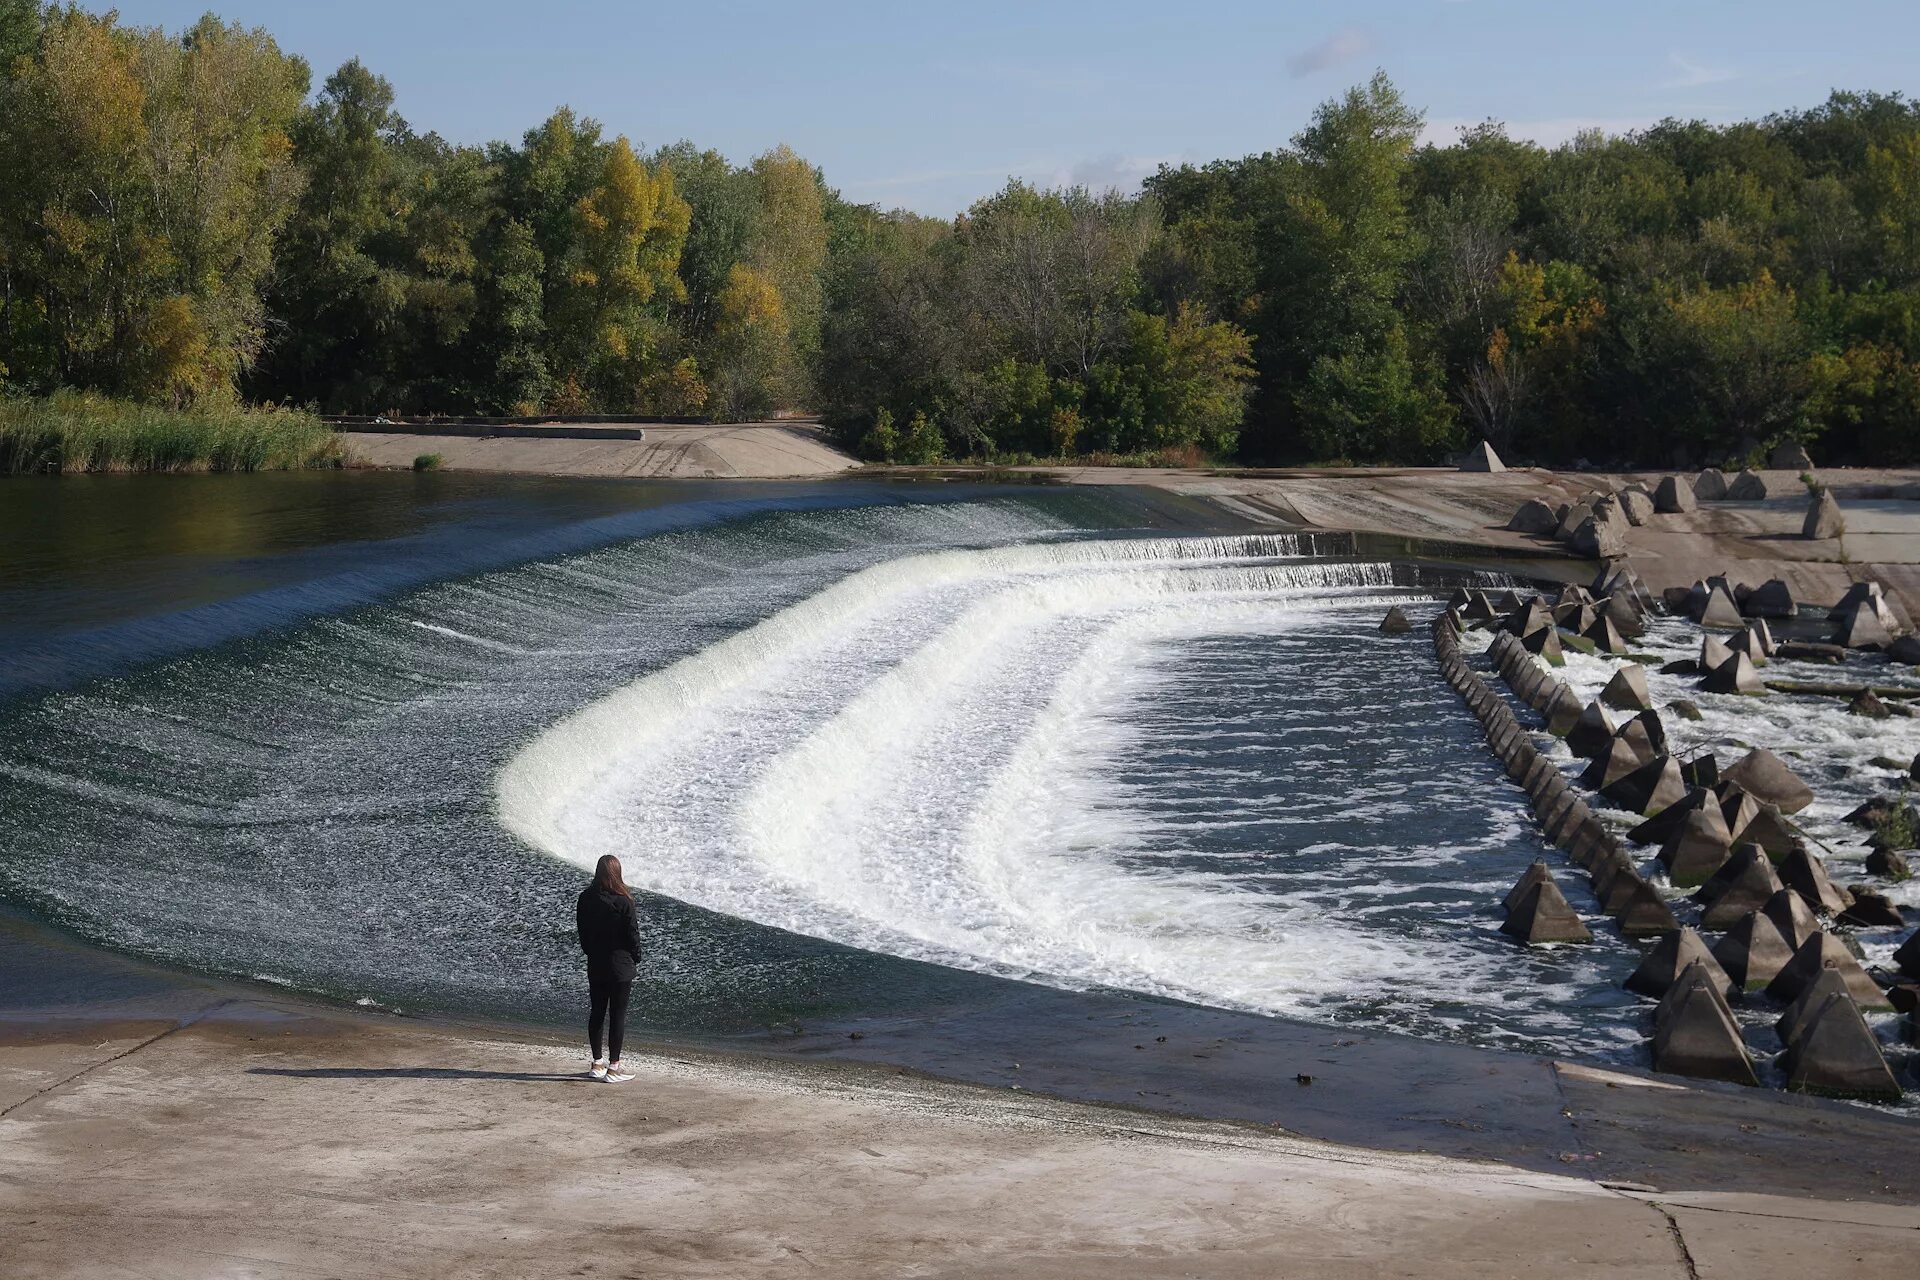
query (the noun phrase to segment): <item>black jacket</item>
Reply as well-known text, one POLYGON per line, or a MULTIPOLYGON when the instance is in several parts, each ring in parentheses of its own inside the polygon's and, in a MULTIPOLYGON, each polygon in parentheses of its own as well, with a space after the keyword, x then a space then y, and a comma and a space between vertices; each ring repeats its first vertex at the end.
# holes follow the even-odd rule
POLYGON ((577 899, 576 920, 579 943, 588 960, 590 973, 620 982, 632 982, 641 950, 636 908, 631 898, 603 891, 591 885, 577 899))

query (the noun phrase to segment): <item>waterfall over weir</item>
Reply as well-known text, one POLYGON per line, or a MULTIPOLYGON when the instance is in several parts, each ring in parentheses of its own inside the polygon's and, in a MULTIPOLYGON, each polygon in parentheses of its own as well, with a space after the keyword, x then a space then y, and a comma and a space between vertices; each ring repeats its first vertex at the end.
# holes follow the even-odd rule
POLYGON ((1416 642, 1373 633, 1389 599, 1442 586, 1427 570, 1357 560, 1339 545, 1281 536, 1169 537, 1148 532, 1121 498, 1042 493, 956 503, 768 514, 482 573, 23 704, 0 725, 0 797, 14 841, 0 861, 0 893, 87 937, 137 954, 387 1007, 572 1022, 578 982, 570 901, 595 857, 616 852, 643 896, 650 955, 635 1009, 655 1029, 713 1033, 803 1016, 883 1013, 963 999, 996 976, 1074 988, 1115 987, 1232 1008, 1601 1056, 1637 1047, 1631 1000, 1615 989, 1626 947, 1540 955, 1508 946, 1488 909, 1538 849, 1524 812, 1416 642))

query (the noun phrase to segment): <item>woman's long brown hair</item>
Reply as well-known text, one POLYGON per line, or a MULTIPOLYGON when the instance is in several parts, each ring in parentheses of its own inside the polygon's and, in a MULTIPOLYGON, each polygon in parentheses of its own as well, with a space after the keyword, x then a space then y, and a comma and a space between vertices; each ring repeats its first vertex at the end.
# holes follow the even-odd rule
POLYGON ((597 863, 593 879, 594 886, 599 890, 630 898, 630 892, 624 883, 621 864, 616 856, 610 854, 601 856, 597 863))

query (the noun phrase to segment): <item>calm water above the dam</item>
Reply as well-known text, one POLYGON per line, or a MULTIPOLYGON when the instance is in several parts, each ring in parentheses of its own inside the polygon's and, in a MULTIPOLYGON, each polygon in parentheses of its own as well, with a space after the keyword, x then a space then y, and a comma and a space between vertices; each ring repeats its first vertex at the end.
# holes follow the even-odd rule
MULTIPOLYGON (((0 569, 12 698, 0 705, 0 895, 88 939, 148 957, 376 1006, 572 1024, 578 996, 570 901, 595 856, 617 852, 645 897, 650 956, 635 1010, 654 1029, 703 1034, 964 1002, 1004 977, 1075 989, 1121 989, 1227 1008, 1626 1062, 1643 1053, 1647 1009, 1618 988, 1639 950, 1605 927, 1594 946, 1525 952, 1497 934, 1496 902, 1543 846, 1461 705, 1439 678, 1426 635, 1377 636, 1387 603, 1443 595, 1461 574, 1357 558, 1346 543, 1203 530, 1194 507, 1129 491, 821 485, 636 487, 452 477, 347 477, 378 482, 317 514, 299 486, 223 495, 199 533, 136 530, 139 554, 116 576, 114 538, 94 528, 85 558, 0 495, 30 551, 0 569)), ((1846 728, 1850 753, 1912 755, 1915 721, 1846 728)), ((1752 732, 1825 743, 1838 731, 1781 703, 1752 732)), ((1828 830, 1852 788, 1840 766, 1818 781, 1828 830)), ((1741 733, 1707 698, 1708 719, 1681 734, 1741 733)), ((136 513, 146 498, 131 484, 105 508, 136 513)))

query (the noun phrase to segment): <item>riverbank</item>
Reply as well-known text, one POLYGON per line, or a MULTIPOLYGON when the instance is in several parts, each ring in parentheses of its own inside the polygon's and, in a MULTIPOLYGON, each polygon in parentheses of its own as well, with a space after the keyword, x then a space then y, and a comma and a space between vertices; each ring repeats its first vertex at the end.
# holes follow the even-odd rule
POLYGON ((0 476, 35 474, 282 471, 337 468, 347 464, 351 455, 341 439, 314 414, 292 409, 219 404, 180 409, 65 391, 43 398, 0 397, 0 476))
MULTIPOLYGON (((0 1012, 0 1221, 10 1276, 516 1276, 554 1274, 720 1277, 819 1272, 881 1276, 1503 1276, 1567 1270, 1605 1276, 1904 1276, 1920 1226, 1920 1195, 1850 1199, 1600 1182, 1577 1152, 1556 1172, 1313 1141, 1270 1124, 1211 1123, 948 1082, 886 1064, 776 1062, 660 1044, 628 1056, 637 1079, 616 1089, 582 1080, 583 1051, 552 1038, 346 1012, 164 971, 83 948, 17 921, 0 932, 0 952, 23 981, 0 1012), (36 986, 35 967, 60 968, 59 981, 36 986)), ((1566 1074, 1568 1114, 1624 1100, 1591 1124, 1629 1140, 1645 1109, 1713 1111, 1702 1092, 1600 1072, 1566 1074)), ((1831 1109, 1812 1107, 1796 1139, 1818 1145, 1831 1109)), ((1889 1156, 1868 1143, 1850 1157, 1861 1166, 1889 1156)), ((1491 1078, 1484 1087, 1492 1112, 1506 1088, 1491 1078)))

